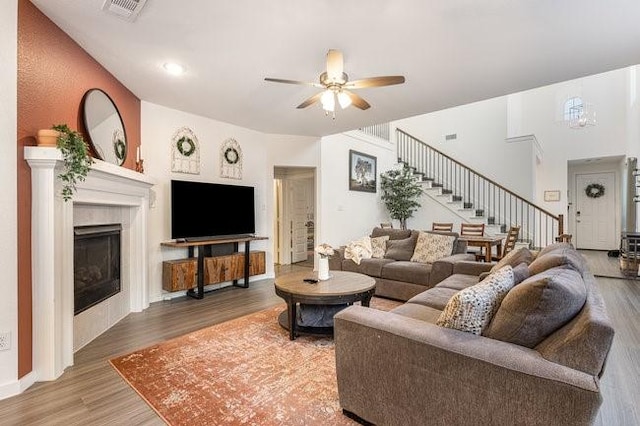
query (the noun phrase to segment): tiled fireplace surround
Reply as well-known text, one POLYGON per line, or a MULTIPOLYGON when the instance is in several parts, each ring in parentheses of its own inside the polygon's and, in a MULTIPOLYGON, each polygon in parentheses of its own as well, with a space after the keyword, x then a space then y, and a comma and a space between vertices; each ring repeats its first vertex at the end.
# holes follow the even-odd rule
POLYGON ((64 202, 60 195, 61 186, 58 177, 63 162, 60 153, 56 148, 25 147, 25 157, 32 170, 32 295, 33 329, 33 369, 36 381, 54 380, 62 374, 65 368, 73 364, 73 353, 131 312, 138 312, 148 307, 149 303, 147 280, 148 262, 147 237, 150 187, 155 183, 147 176, 119 166, 96 160, 86 180, 79 184, 72 201, 64 202), (74 317, 73 276, 73 227, 80 225, 94 225, 120 222, 122 230, 121 292, 74 317))

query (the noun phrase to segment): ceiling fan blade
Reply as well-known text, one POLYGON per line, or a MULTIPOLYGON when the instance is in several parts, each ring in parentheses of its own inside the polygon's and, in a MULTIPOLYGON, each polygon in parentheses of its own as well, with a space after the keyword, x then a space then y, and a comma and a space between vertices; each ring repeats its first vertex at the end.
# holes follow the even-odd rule
POLYGON ((370 108, 370 104, 361 97, 358 95, 354 93, 347 90, 343 90, 343 93, 347 94, 351 100, 353 106, 363 110, 370 108))
POLYGON ((392 85, 401 84, 405 82, 405 76, 384 76, 382 77, 374 77, 351 81, 344 85, 345 88, 355 89, 364 88, 386 86, 392 85))
POLYGON ((330 49, 327 54, 327 75, 329 80, 338 81, 342 79, 343 72, 344 68, 343 60, 343 56, 341 52, 334 49, 330 49))
POLYGON ((320 92, 305 100, 304 102, 297 106, 298 109, 302 109, 307 107, 319 101, 320 101, 321 97, 324 92, 320 92))
POLYGON ((294 80, 282 79, 274 78, 270 78, 266 77, 265 81, 281 83, 290 84, 304 85, 316 87, 323 87, 323 86, 317 83, 298 81, 294 80))

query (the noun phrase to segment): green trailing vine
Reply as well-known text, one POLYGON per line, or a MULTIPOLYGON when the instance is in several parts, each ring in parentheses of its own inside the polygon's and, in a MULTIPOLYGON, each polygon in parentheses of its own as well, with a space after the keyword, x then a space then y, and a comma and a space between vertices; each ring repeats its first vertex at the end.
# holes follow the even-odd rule
POLYGON ((186 136, 183 136, 176 142, 177 148, 181 155, 188 157, 194 153, 196 149, 195 144, 192 139, 186 136))
POLYGON ((598 198, 604 195, 605 193, 605 187, 601 184, 595 183, 594 183, 587 185, 587 186, 585 190, 586 195, 590 198, 598 198))
POLYGON ((79 132, 72 130, 65 124, 53 125, 52 129, 60 132, 57 141, 57 148, 61 151, 64 163, 64 171, 58 175, 62 182, 62 189, 61 194, 65 202, 70 200, 76 190, 76 184, 81 181, 84 181, 94 161, 88 154, 87 146, 82 136, 79 132))

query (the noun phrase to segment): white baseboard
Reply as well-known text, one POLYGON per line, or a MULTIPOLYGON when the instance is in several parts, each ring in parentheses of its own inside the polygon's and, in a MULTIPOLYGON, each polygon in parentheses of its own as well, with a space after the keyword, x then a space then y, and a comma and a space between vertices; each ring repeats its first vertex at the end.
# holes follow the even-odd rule
POLYGON ((0 385, 0 400, 4 399, 20 394, 30 387, 36 382, 37 376, 36 372, 30 372, 22 378, 12 382, 0 385))

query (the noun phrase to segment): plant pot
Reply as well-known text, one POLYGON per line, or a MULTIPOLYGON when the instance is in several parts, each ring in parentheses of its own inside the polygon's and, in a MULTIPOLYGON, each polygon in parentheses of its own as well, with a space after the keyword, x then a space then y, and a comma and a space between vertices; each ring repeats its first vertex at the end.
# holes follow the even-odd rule
POLYGON ((37 145, 41 147, 57 147, 57 139, 60 134, 58 131, 50 129, 42 129, 37 131, 37 135, 36 137, 37 141, 37 145))

